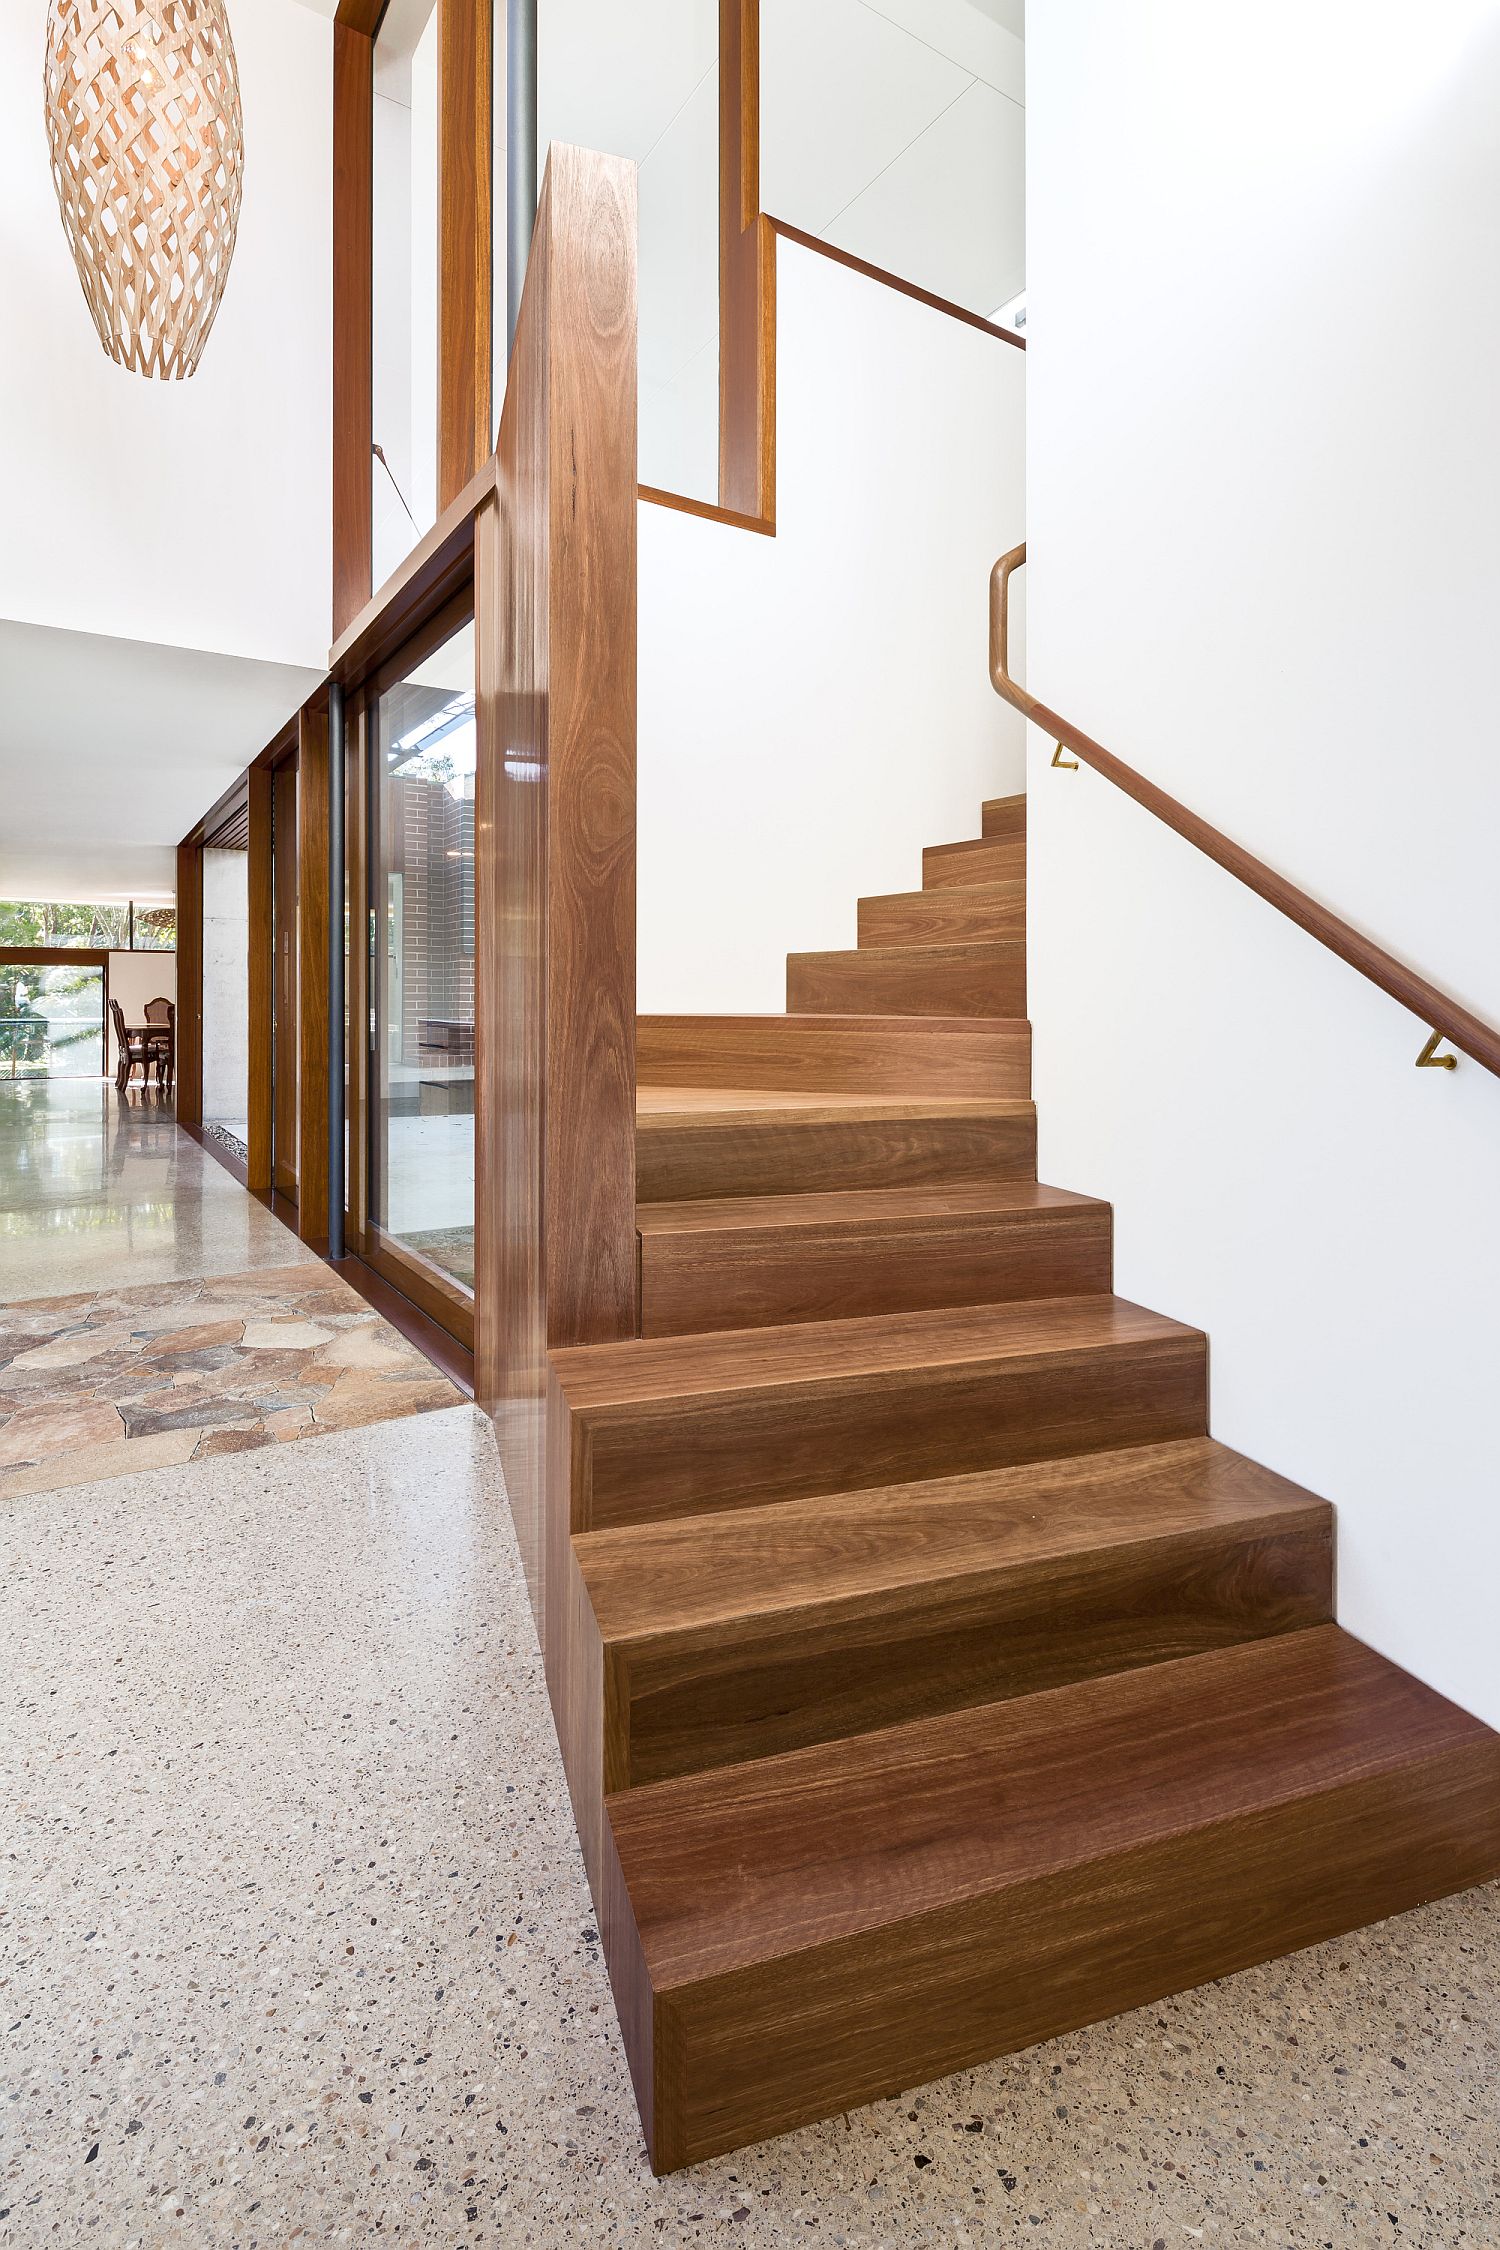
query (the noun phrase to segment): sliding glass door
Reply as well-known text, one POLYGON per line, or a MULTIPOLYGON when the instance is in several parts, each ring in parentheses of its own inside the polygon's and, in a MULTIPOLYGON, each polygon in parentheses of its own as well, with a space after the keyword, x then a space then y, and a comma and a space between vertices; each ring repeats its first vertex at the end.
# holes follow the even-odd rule
POLYGON ((102 966, 11 962, 0 965, 0 1076, 11 1078, 101 1078, 105 1073, 105 972, 102 966))
POLYGON ((368 861, 370 1040, 368 1117, 368 1235, 390 1278, 459 1334, 471 1333, 474 1262, 474 799, 476 761, 473 622, 450 623, 444 639, 387 669, 366 705, 369 766, 368 861))

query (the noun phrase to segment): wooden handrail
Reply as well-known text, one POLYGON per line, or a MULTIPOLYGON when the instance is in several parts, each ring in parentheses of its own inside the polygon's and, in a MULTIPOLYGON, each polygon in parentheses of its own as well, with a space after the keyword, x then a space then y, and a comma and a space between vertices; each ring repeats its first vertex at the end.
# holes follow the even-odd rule
MULTIPOLYGON (((1318 941, 1483 1068, 1500 1077, 1500 1034, 1321 904, 1131 768, 1014 681, 1008 666, 1008 602, 1010 577, 1027 560, 1024 543, 997 560, 990 580, 990 674, 995 691, 1022 714, 1318 941)), ((1432 1061, 1431 1042, 1419 1060, 1432 1061)))

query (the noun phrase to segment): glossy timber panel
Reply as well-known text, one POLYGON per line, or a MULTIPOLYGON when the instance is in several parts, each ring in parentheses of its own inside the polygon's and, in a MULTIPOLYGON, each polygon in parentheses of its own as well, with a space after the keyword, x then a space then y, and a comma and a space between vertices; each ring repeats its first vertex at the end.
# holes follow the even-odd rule
POLYGON ((553 1590, 544 1587, 546 1456, 543 1419, 549 1347, 626 1339, 635 1333, 635 902, 636 423, 635 170, 629 163, 554 144, 543 185, 500 431, 498 495, 481 506, 475 528, 477 694, 476 961, 476 1398, 493 1414, 534 1607, 556 1685, 553 1590))

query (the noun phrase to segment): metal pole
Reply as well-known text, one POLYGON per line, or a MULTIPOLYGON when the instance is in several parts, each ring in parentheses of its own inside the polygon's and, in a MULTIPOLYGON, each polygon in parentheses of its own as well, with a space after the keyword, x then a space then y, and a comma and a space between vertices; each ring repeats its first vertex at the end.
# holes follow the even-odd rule
POLYGON ((538 127, 537 104, 538 0, 507 0, 507 181, 506 198, 508 347, 513 349, 536 212, 538 188, 538 127))
POLYGON ((328 1102, 328 1255, 331 1260, 344 1256, 345 1182, 345 694, 341 684, 331 683, 329 693, 328 757, 329 815, 328 1102))

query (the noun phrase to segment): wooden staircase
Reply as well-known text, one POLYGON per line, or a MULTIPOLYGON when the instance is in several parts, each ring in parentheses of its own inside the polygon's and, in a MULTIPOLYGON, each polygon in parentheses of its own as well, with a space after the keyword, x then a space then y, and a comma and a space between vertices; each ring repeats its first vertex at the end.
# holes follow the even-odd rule
POLYGON ((983 838, 926 851, 922 892, 861 901, 856 951, 791 957, 785 1017, 642 1019, 639 1029, 640 1340, 552 1353, 548 1416, 567 1489, 550 1508, 548 1678, 653 2167, 665 2171, 1136 2005, 1487 1878, 1500 1869, 1500 1738, 1333 1624, 1333 1520, 1329 1506, 1208 1437, 1207 1346, 1201 1333, 1112 1296, 1109 1208, 1037 1181, 1024 990, 1025 800, 986 805, 983 838))

